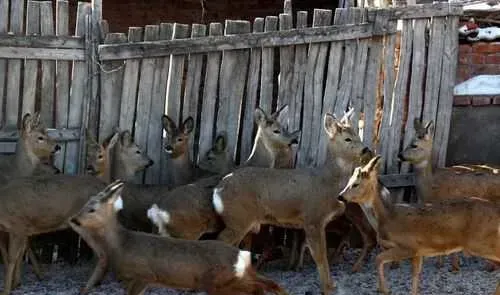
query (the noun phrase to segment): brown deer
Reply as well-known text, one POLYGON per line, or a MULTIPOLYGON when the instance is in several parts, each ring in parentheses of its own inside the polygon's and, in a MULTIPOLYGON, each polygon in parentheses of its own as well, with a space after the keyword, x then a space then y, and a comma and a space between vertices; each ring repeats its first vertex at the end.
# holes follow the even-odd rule
MULTIPOLYGON (((491 200, 496 202, 500 200, 500 175, 496 175, 481 168, 482 173, 478 173, 476 169, 464 169, 469 165, 433 169, 432 164, 433 128, 432 120, 424 125, 417 117, 414 121, 415 135, 410 144, 398 155, 401 160, 410 162, 414 167, 416 175, 416 190, 419 201, 425 203, 439 201, 452 198, 475 197, 491 200)), ((458 256, 454 255, 452 261, 453 270, 458 271, 460 266, 458 256)))
POLYGON ((326 114, 324 118, 324 128, 328 137, 328 150, 326 163, 323 167, 312 169, 275 169, 251 167, 241 168, 225 176, 213 191, 213 204, 216 211, 221 217, 226 227, 220 234, 218 239, 236 246, 250 230, 263 224, 268 224, 305 229, 306 239, 310 248, 320 276, 322 293, 327 295, 335 286, 331 278, 326 253, 325 226, 331 220, 345 212, 345 205, 333 197, 340 191, 357 163, 366 157, 371 156, 371 152, 361 141, 358 135, 351 126, 338 120, 332 115, 326 114))
POLYGON ((206 292, 210 295, 251 294, 263 294, 267 291, 277 294, 287 294, 282 288, 272 281, 257 275, 251 265, 250 252, 244 251, 238 249, 217 241, 192 241, 176 239, 128 230, 121 226, 116 217, 116 211, 123 207, 123 202, 120 195, 123 189, 123 182, 117 181, 108 186, 101 192, 91 198, 85 206, 70 222, 73 228, 82 228, 99 236, 105 243, 112 267, 119 279, 123 281, 127 291, 127 295, 136 295, 143 294, 149 285, 160 285, 180 289, 194 289, 206 292))
POLYGON ((381 156, 376 156, 365 166, 356 168, 346 186, 339 195, 339 198, 360 204, 368 218, 376 226, 378 242, 384 249, 376 258, 379 279, 378 286, 379 291, 385 294, 389 294, 384 275, 384 264, 411 258, 413 269, 411 294, 416 295, 418 291, 419 276, 422 268, 423 257, 429 257, 454 253, 461 251, 495 261, 500 263, 500 234, 498 230, 500 218, 500 205, 484 199, 474 198, 459 198, 443 200, 431 203, 411 205, 405 204, 393 204, 383 200, 382 187, 378 180, 378 164, 381 156))

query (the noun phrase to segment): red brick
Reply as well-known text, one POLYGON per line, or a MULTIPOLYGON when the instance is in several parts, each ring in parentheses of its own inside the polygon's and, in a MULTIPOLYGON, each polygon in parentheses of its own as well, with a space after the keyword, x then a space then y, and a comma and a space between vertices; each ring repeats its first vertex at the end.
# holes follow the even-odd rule
POLYGON ((500 52, 500 42, 490 43, 480 42, 473 44, 473 52, 482 53, 495 53, 500 52))
POLYGON ((461 65, 468 65, 470 62, 470 54, 464 53, 459 53, 458 60, 458 64, 461 65))
POLYGON ((464 53, 468 53, 472 52, 472 46, 469 44, 462 44, 460 45, 459 46, 459 55, 463 54, 464 53))
POLYGON ((470 72, 470 66, 468 65, 459 65, 457 69, 457 83, 463 82, 471 77, 470 72))
POLYGON ((470 64, 484 64, 485 62, 485 55, 483 54, 479 54, 475 53, 477 54, 471 54, 469 58, 470 60, 470 64))
POLYGON ((492 99, 492 104, 499 105, 500 105, 500 95, 498 96, 494 96, 492 99))
POLYGON ((453 101, 453 105, 458 106, 463 106, 470 105, 471 103, 471 97, 469 96, 454 96, 453 101))
POLYGON ((491 97, 492 96, 476 96, 472 97, 472 105, 477 106, 490 105, 492 100, 491 97))
POLYGON ((481 74, 499 74, 500 70, 498 65, 492 64, 484 64, 482 65, 478 64, 480 65, 471 66, 471 75, 473 76, 481 74))
MULTIPOLYGON (((500 64, 500 53, 495 53, 497 54, 490 54, 486 56, 485 61, 486 64, 500 64)), ((500 73, 500 68, 499 71, 500 73)))

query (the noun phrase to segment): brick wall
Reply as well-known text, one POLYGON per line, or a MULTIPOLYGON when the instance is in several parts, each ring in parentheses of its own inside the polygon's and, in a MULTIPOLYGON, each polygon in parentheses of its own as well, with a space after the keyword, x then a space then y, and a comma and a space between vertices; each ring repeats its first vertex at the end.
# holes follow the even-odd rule
MULTIPOLYGON (((475 76, 483 74, 500 74, 500 42, 475 42, 477 43, 465 44, 461 44, 459 47, 459 56, 457 72, 457 84, 469 79, 475 76)), ((479 96, 454 96, 454 106, 485 106, 493 104, 500 105, 500 95, 492 96, 481 95, 479 96)))

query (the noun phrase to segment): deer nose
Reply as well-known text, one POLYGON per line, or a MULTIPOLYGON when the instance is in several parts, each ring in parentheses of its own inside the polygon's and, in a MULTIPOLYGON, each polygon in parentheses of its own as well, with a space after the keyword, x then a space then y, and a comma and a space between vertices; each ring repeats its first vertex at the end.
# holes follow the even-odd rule
POLYGON ((57 152, 61 150, 61 146, 57 144, 57 146, 56 144, 53 150, 55 152, 57 152))
POLYGON ((299 143, 297 138, 296 138, 292 139, 292 141, 290 143, 290 145, 297 144, 299 143))
POLYGON ((398 159, 401 161, 405 161, 405 159, 402 153, 398 153, 398 159))
POLYGON ((344 195, 340 194, 338 196, 338 200, 342 201, 343 202, 347 202, 347 200, 342 196, 344 195))
POLYGON ((150 159, 147 165, 145 166, 148 167, 149 167, 153 165, 154 163, 154 161, 150 159))
POLYGON ((168 153, 172 153, 173 151, 173 147, 171 145, 167 145, 165 148, 165 151, 168 153))
POLYGON ((81 223, 75 218, 73 218, 69 221, 72 223, 78 226, 81 226, 81 223))
POLYGON ((371 153, 370 149, 368 147, 364 147, 362 150, 362 154, 364 154, 371 153))

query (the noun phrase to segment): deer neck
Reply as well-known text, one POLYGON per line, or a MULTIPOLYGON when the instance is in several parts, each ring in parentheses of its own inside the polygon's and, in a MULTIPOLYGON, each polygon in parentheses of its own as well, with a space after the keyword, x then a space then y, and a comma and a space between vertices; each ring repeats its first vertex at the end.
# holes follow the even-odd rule
POLYGON ((175 185, 187 184, 192 180, 194 173, 194 168, 192 162, 189 157, 189 153, 187 152, 177 157, 172 159, 171 158, 172 167, 171 172, 172 170, 172 177, 175 185))
POLYGON ((103 238, 106 243, 106 247, 110 250, 116 252, 120 251, 123 244, 123 235, 125 230, 119 223, 116 215, 108 221, 104 226, 100 227, 97 231, 97 235, 103 238))
POLYGON ((327 173, 339 177, 347 179, 349 178, 357 163, 353 163, 352 160, 346 159, 335 153, 333 149, 329 147, 327 151, 326 160, 323 170, 327 173))
MULTIPOLYGON (((372 187, 372 192, 369 192, 369 194, 374 194, 373 202, 361 203, 360 206, 372 228, 378 233, 379 225, 384 222, 388 217, 388 208, 386 208, 385 203, 382 198, 383 198, 382 194, 386 194, 388 191, 377 182, 372 187)), ((388 198, 386 195, 384 198, 388 198)))
POLYGON ((37 156, 33 153, 27 148, 27 144, 22 139, 17 142, 16 151, 14 158, 16 172, 18 176, 28 176, 32 174, 37 166, 40 162, 37 156))
POLYGON ((283 168, 281 169, 293 168, 294 159, 293 158, 293 152, 291 147, 282 147, 277 150, 277 151, 273 156, 273 168, 283 168))
POLYGON ((271 161, 273 161, 272 157, 270 157, 269 152, 265 144, 264 139, 261 128, 259 127, 256 134, 255 141, 253 146, 252 151, 248 159, 245 161, 244 166, 263 167, 269 167, 271 161))
POLYGON ((432 184, 433 172, 431 163, 430 158, 417 165, 414 165, 416 176, 416 189, 417 195, 419 200, 426 200, 430 196, 432 189, 432 184))
MULTIPOLYGON (((125 164, 126 160, 118 156, 116 162, 115 160, 116 165, 113 165, 113 172, 111 176, 106 170, 110 170, 109 169, 105 169, 105 174, 104 172, 103 176, 105 182, 110 182, 114 180, 119 179, 125 181, 131 181, 135 175, 135 171, 129 167, 125 164)), ((107 165, 108 167, 111 165, 107 165)))

